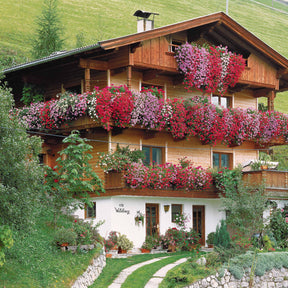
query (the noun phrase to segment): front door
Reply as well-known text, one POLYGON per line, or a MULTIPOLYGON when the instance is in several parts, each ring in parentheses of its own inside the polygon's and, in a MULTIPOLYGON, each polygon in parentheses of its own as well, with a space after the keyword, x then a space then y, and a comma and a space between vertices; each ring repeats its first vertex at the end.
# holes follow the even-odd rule
POLYGON ((146 236, 160 235, 159 234, 159 204, 153 204, 147 203, 146 206, 146 236))
POLYGON ((195 205, 194 204, 192 209, 193 219, 193 228, 198 234, 199 232, 200 239, 200 243, 203 247, 205 244, 205 206, 195 205))

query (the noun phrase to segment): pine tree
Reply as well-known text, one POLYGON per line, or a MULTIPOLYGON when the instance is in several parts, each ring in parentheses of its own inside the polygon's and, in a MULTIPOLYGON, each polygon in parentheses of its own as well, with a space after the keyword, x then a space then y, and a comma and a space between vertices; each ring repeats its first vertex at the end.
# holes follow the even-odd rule
POLYGON ((33 58, 37 59, 43 57, 47 56, 54 52, 58 51, 62 49, 64 44, 64 40, 62 37, 62 27, 60 19, 57 8, 57 4, 58 4, 57 0, 44 0, 44 4, 43 8, 42 13, 38 18, 36 22, 38 26, 36 30, 36 35, 33 42, 32 52, 33 58))

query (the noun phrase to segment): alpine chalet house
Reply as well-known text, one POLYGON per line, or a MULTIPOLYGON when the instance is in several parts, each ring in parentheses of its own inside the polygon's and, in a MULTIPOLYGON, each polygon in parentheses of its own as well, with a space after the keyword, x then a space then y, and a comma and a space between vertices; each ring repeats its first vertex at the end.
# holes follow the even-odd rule
MULTIPOLYGON (((217 190, 212 184, 208 168, 231 168, 258 158, 259 149, 287 142, 287 118, 273 111, 276 92, 288 90, 288 60, 222 12, 154 29, 153 21, 148 17, 155 14, 138 10, 135 14, 138 19, 138 33, 97 43, 93 45, 69 51, 60 51, 45 58, 13 67, 5 70, 6 79, 12 88, 17 107, 23 107, 22 91, 44 94, 44 101, 26 109, 25 118, 31 131, 45 131, 42 157, 45 164, 54 166, 58 153, 63 147, 61 135, 67 135, 73 130, 79 130, 93 148, 91 164, 105 183, 106 193, 91 195, 94 202, 93 209, 80 210, 75 213, 80 217, 95 221, 106 220, 99 229, 102 236, 107 237, 110 231, 119 231, 133 241, 135 247, 140 247, 146 235, 163 234, 170 227, 175 227, 175 214, 184 212, 189 218, 188 227, 192 227, 201 234, 201 244, 205 245, 207 234, 215 230, 218 222, 226 216, 220 209, 221 205, 217 190), (144 164, 132 163, 123 172, 117 165, 119 159, 107 159, 99 152, 114 153, 117 147, 124 148, 128 146, 130 150, 139 149, 145 153, 144 164), (266 97, 269 113, 259 113, 257 101, 258 97, 266 97), (64 101, 68 106, 53 112, 51 108, 57 106, 58 101, 64 101), (68 102, 59 94, 65 92, 76 93, 68 102), (64 108, 70 111, 69 117, 61 114, 64 108), (98 162, 99 154, 104 160, 101 166, 98 162)), ((249 172, 259 183, 264 177, 269 198, 288 205, 288 172, 261 171, 249 172)))

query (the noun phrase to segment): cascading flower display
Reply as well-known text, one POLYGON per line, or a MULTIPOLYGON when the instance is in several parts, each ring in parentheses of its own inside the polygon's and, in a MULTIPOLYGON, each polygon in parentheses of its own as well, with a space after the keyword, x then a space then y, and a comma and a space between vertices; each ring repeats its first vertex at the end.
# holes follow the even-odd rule
POLYGON ((124 178, 126 179, 126 183, 132 188, 166 189, 178 189, 190 191, 191 190, 204 190, 209 188, 211 184, 212 180, 212 174, 206 170, 201 167, 194 167, 190 165, 184 168, 180 164, 174 165, 169 163, 147 167, 140 162, 136 163, 132 163, 127 165, 125 171, 124 178))
POLYGON ((33 103, 28 107, 16 110, 14 114, 19 116, 21 122, 29 129, 59 129, 64 122, 75 120, 86 115, 99 122, 105 129, 109 130, 116 126, 123 128, 138 125, 146 129, 165 130, 171 133, 174 139, 198 137, 203 144, 213 145, 220 143, 233 146, 240 145, 245 141, 254 141, 260 144, 267 143, 276 138, 283 137, 286 142, 288 138, 288 120, 287 115, 274 111, 262 112, 251 109, 229 108, 222 109, 210 103, 207 97, 201 96, 195 96, 189 99, 160 99, 150 91, 138 92, 131 92, 125 86, 109 87, 80 95, 70 94, 61 95, 60 98, 44 102, 33 103))
POLYGON ((223 95, 227 90, 229 86, 234 87, 245 68, 245 59, 240 55, 228 51, 227 47, 217 46, 203 46, 201 47, 187 43, 186 43, 176 48, 176 53, 175 57, 177 62, 179 71, 185 76, 184 81, 185 87, 189 90, 195 88, 205 93, 212 93, 216 91, 223 95))

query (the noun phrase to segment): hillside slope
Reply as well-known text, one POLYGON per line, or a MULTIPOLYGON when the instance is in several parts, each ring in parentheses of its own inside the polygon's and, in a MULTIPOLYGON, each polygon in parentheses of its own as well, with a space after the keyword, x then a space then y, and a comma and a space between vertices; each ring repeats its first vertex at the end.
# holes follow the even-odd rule
MULTIPOLYGON (((192 0, 160 0, 156 1, 148 0, 103 0, 99 1, 89 0, 58 0, 59 4, 59 10, 63 26, 63 32, 65 40, 65 49, 71 49, 76 47, 76 37, 82 35, 84 40, 83 44, 87 45, 104 39, 108 39, 134 33, 136 32, 136 18, 132 15, 138 9, 160 13, 160 15, 155 17, 155 27, 160 27, 166 25, 217 12, 226 10, 226 0, 204 0, 200 1, 192 0)), ((288 15, 259 4, 259 1, 271 7, 271 0, 260 0, 256 1, 246 0, 229 0, 229 15, 235 20, 274 49, 288 58, 288 15)), ((33 37, 35 29, 35 20, 42 10, 42 1, 36 0, 20 0, 16 1, 8 0, 0 0, 0 46, 3 51, 16 51, 17 54, 30 58, 31 40, 33 37)), ((282 98, 288 97, 288 94, 277 95, 276 106, 280 108, 279 110, 288 112, 288 99, 286 104, 282 98)), ((285 10, 288 14, 288 6, 275 1, 273 1, 273 7, 278 9, 285 10)))

